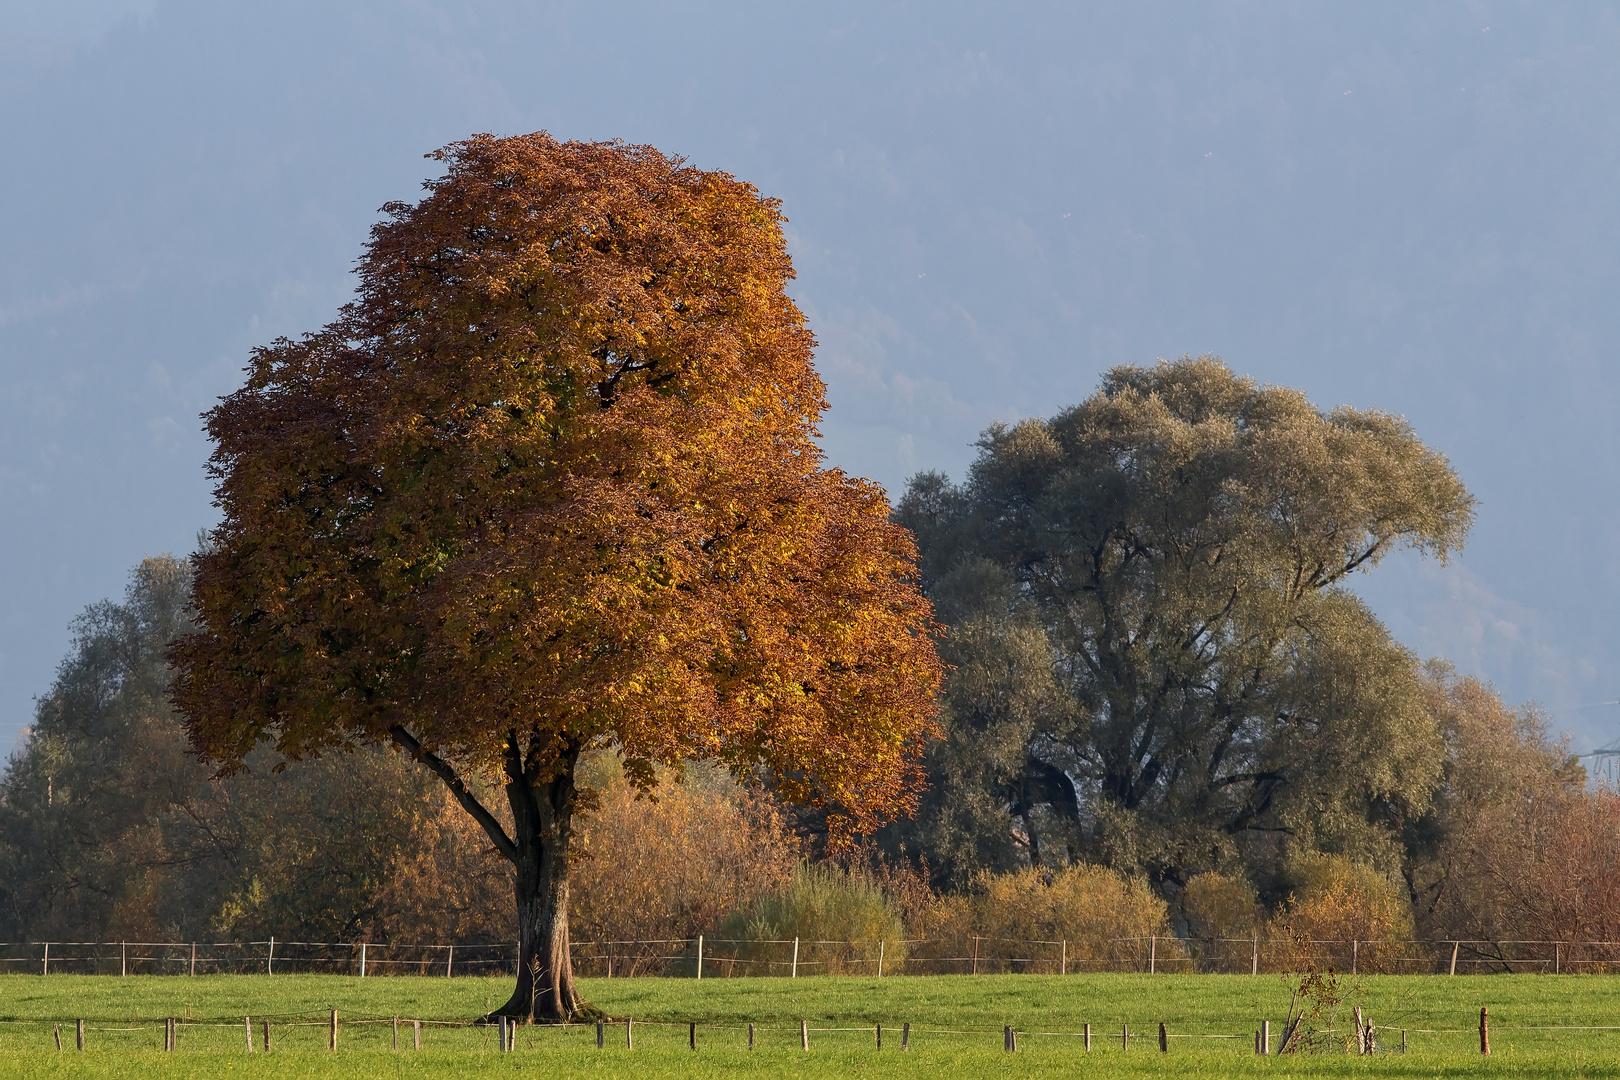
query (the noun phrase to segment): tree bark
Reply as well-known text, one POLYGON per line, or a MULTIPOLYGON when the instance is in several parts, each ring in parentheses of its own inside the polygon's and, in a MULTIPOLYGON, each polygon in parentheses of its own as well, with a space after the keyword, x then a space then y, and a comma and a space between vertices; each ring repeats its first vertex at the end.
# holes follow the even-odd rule
POLYGON ((576 990, 572 971, 568 916, 570 852, 577 792, 575 774, 579 751, 572 747, 564 753, 552 780, 536 783, 514 748, 509 752, 507 794, 514 818, 515 882, 519 937, 519 965, 516 988, 507 1003, 492 1013, 531 1022, 535 1019, 575 1020, 588 1009, 576 990))
POLYGON ((460 803, 488 834, 498 851, 514 865, 519 942, 517 985, 508 1001, 481 1019, 489 1021, 501 1016, 527 1023, 537 1020, 572 1020, 597 1013, 579 997, 573 978, 568 918, 570 856, 577 799, 576 770, 581 747, 571 744, 543 748, 532 745, 526 761, 516 732, 509 733, 503 765, 505 790, 515 827, 509 837, 499 820, 482 805, 457 774, 453 766, 427 748, 401 725, 390 730, 394 741, 443 780, 460 803))

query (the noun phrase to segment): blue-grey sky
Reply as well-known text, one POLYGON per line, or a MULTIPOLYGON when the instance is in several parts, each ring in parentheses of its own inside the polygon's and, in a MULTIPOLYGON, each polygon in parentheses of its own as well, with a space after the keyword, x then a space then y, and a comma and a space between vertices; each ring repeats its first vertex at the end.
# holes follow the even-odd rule
POLYGON ((832 406, 823 427, 829 459, 897 490, 919 468, 961 473, 990 421, 1048 414, 1087 395, 1108 366, 1207 351, 1261 380, 1300 386, 1323 408, 1346 403, 1404 414, 1426 441, 1447 454, 1481 501, 1468 548, 1447 568, 1396 557, 1357 584, 1402 641, 1493 681, 1509 700, 1538 699, 1583 749, 1620 736, 1620 686, 1610 662, 1620 638, 1614 411, 1620 402, 1620 7, 1586 3, 842 3, 519 3, 508 0, 278 0, 7 0, 0 16, 0 658, 0 753, 14 741, 68 645, 68 621, 89 602, 118 593, 143 554, 188 551, 213 516, 198 414, 236 385, 251 345, 321 326, 351 291, 350 268, 382 203, 416 197, 433 148, 476 131, 646 142, 749 180, 784 201, 799 278, 794 291, 817 333, 832 406))

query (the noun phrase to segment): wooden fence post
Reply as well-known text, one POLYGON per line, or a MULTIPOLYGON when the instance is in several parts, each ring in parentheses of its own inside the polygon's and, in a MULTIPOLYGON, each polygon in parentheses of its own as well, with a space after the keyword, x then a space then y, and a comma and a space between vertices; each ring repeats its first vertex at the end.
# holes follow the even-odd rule
POLYGON ((689 1022, 689 1048, 696 1051, 696 1022, 689 1022))
POLYGON ((1165 1023, 1162 1020, 1159 1024, 1158 1036, 1159 1034, 1159 1046, 1162 1053, 1167 1053, 1168 1049, 1168 1036, 1165 1023))
POLYGON ((748 1050, 753 1052, 755 1045, 755 1025, 751 1021, 748 1026, 748 1050))
POLYGON ((909 1050, 909 1038, 910 1022, 904 1022, 902 1028, 902 1039, 901 1050, 909 1050))
POLYGON ((58 1051, 62 1050, 62 1045, 60 1027, 60 1023, 55 1023, 53 1026, 53 1030, 56 1048, 58 1051))
POLYGON ((1269 1020, 1262 1020, 1261 1029, 1261 1044, 1260 1053, 1263 1055, 1269 1055, 1269 1043, 1270 1039, 1269 1026, 1269 1020))
POLYGON ((1089 1053, 1092 1048, 1092 1035, 1090 1022, 1084 1024, 1083 1039, 1084 1037, 1084 1050, 1089 1053))
POLYGON ((85 1049, 85 1023, 83 1019, 76 1019, 76 1048, 81 1051, 85 1049))
POLYGON ((269 1053, 271 1049, 271 1023, 269 1019, 264 1019, 261 1023, 261 1041, 263 1052, 269 1053))
POLYGON ((1376 1026, 1369 1016, 1365 1023, 1366 1054, 1372 1055, 1377 1053, 1377 1041, 1376 1026))
POLYGON ((1122 1024, 1122 1051, 1128 1050, 1128 1024, 1122 1024))
POLYGON ((413 1021, 413 1043, 415 1051, 421 1051, 421 1023, 419 1019, 413 1021))
POLYGON ((1258 930, 1253 933, 1252 943, 1251 966, 1251 976, 1258 976, 1258 930))
POLYGON ((1460 942, 1454 941, 1451 957, 1449 974, 1454 977, 1456 973, 1456 967, 1460 942))
POLYGON ((1060 975, 1066 975, 1066 938, 1061 941, 1060 958, 1060 975))
POLYGON ((1352 944, 1352 974, 1356 974, 1358 969, 1358 948, 1359 944, 1358 940, 1353 939, 1352 944))
POLYGON ((596 1046, 599 1050, 604 1048, 605 1037, 604 1026, 604 1021, 599 1019, 596 1023, 596 1046))
POLYGON ((189 971, 189 976, 195 976, 196 958, 196 944, 194 941, 191 945, 191 949, 189 971))
POLYGON ((1479 1029, 1480 1051, 1483 1056, 1490 1056, 1488 1020, 1488 1011, 1487 1007, 1482 1006, 1480 1012, 1479 1029))
POLYGON ((273 975, 273 963, 274 941, 272 934, 269 939, 267 955, 267 975, 273 975))
POLYGON ((392 1018, 392 1047, 393 1051, 397 1052, 399 1048, 399 1019, 397 1015, 392 1018))
POLYGON ((883 972, 883 967, 886 941, 880 940, 880 946, 877 971, 877 977, 881 979, 883 972))
POLYGON ((1363 1024, 1362 1008, 1358 1005, 1353 1008, 1353 1022, 1356 1034, 1357 1054, 1366 1054, 1364 1025, 1363 1024))
POLYGON ((1150 974, 1154 974, 1156 966, 1156 935, 1150 935, 1150 974))
POLYGON ((244 1026, 246 1047, 246 1051, 250 1053, 254 1051, 253 1034, 250 1017, 244 1016, 244 1026))
POLYGON ((362 978, 366 977, 367 958, 367 942, 363 941, 360 944, 359 973, 359 977, 362 978))
POLYGON ((796 978, 798 964, 799 944, 800 938, 796 937, 793 941, 792 959, 791 966, 790 977, 796 978))
POLYGON ((977 970, 979 943, 979 936, 974 934, 973 941, 972 974, 977 975, 977 970))
POLYGON ((704 938, 702 934, 699 934, 696 943, 696 978, 701 981, 702 975, 703 953, 704 938))
POLYGON ((633 1019, 627 1016, 626 1021, 626 1046, 627 1050, 633 1050, 633 1019))
POLYGON ((49 953, 49 944, 47 941, 44 945, 44 951, 42 971, 42 975, 48 975, 49 953))
POLYGON ((338 1015, 338 1010, 332 1009, 330 1017, 329 1050, 334 1052, 337 1048, 339 1022, 338 1015))
POLYGON ((450 978, 452 973, 453 953, 453 944, 447 946, 446 978, 450 978))
POLYGON ((809 1048, 808 1029, 808 1025, 806 1020, 801 1020, 800 1028, 801 1030, 801 1049, 807 1052, 809 1048))
POLYGON ((127 942, 121 942, 121 969, 120 973, 122 977, 127 975, 127 942))
POLYGON ((881 1022, 876 1022, 875 1026, 876 1048, 877 1050, 881 1050, 882 1046, 882 1027, 881 1022))

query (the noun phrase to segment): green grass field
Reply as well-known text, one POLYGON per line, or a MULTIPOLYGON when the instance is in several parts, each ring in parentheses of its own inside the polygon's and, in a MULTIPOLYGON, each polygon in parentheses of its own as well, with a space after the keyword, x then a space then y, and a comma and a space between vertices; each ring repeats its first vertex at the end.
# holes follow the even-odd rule
MULTIPOLYGON (((596 1050, 594 1026, 524 1029, 511 1054, 498 1054, 494 1030, 461 1025, 505 999, 510 980, 299 976, 117 977, 0 975, 0 1077, 442 1077, 493 1073, 555 1077, 685 1076, 926 1077, 950 1080, 995 1076, 1344 1076, 1620 1076, 1620 980, 1601 976, 1363 976, 1347 996, 1381 1026, 1407 1029, 1408 1052, 1361 1057, 1326 1054, 1255 1057, 1251 1034, 1264 1018, 1278 1035, 1289 997, 1282 977, 1129 975, 647 980, 586 980, 588 998, 612 1015, 635 1017, 635 1049, 625 1050, 623 1025, 608 1027, 606 1049, 596 1050), (242 1015, 253 1016, 256 1045, 263 1016, 273 1021, 271 1054, 246 1052, 242 1015), (394 1015, 424 1020, 422 1052, 410 1050, 410 1026, 402 1024, 400 1052, 390 1048, 394 1015), (1480 1058, 1475 1031, 1481 1004, 1491 1008, 1493 1055, 1480 1058), (162 1020, 186 1017, 177 1053, 162 1053, 162 1020), (327 1015, 335 1007, 342 1021, 338 1052, 327 1051, 327 1015), (73 1020, 87 1020, 86 1051, 73 1050, 73 1020), (1002 1025, 1020 1031, 1017 1053, 1003 1052, 1002 1025), (1158 1051, 1156 1033, 1162 1020, 1172 1037, 1168 1054, 1158 1051), (811 1052, 799 1049, 799 1020, 811 1025, 811 1052), (1087 1055, 1077 1032, 1089 1021, 1095 1043, 1087 1055), (899 1050, 901 1023, 912 1024, 911 1049, 899 1050), (50 1022, 61 1022, 65 1050, 56 1051, 50 1022), (1120 1024, 1142 1034, 1121 1050, 1120 1024), (1615 1030, 1528 1030, 1536 1028, 1611 1025, 1615 1030), (699 1022, 697 1050, 686 1047, 690 1021, 699 1022), (748 1022, 756 1024, 756 1051, 746 1050, 748 1022), (873 1026, 884 1025, 884 1048, 877 1050, 873 1026)), ((1399 1047, 1398 1029, 1382 1033, 1385 1048, 1399 1047)))

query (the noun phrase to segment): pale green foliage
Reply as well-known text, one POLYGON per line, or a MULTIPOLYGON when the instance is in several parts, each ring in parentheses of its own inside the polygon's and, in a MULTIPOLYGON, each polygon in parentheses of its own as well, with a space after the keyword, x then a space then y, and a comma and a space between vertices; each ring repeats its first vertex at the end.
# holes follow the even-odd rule
POLYGON ((1424 810, 1440 769, 1441 745, 1410 657, 1343 583, 1401 545, 1443 558, 1460 544, 1472 517, 1472 499, 1441 455, 1422 445, 1398 417, 1346 409, 1321 414, 1298 392, 1241 379, 1215 359, 1111 370, 1097 394, 1051 418, 988 429, 968 480, 959 487, 932 473, 913 478, 898 514, 919 537, 926 586, 950 632, 941 651, 954 666, 944 694, 948 738, 931 763, 938 792, 916 828, 890 834, 944 863, 953 882, 1008 861, 984 856, 1017 837, 1011 860, 1052 867, 1083 858, 1179 884, 1196 871, 1245 863, 1264 879, 1276 876, 1295 850, 1336 849, 1392 868, 1399 856, 1392 828, 1424 810), (981 763, 966 761, 965 747, 985 747, 981 763))
POLYGON ((1004 872, 1053 854, 1040 849, 1055 846, 1059 862, 1069 857, 1064 818, 1050 809, 1069 792, 1067 781, 1032 754, 1032 743, 1054 716, 1062 715, 1069 703, 1052 677, 1054 658, 1043 628, 1032 618, 1003 604, 986 605, 957 621, 940 644, 940 656, 952 668, 945 703, 949 719, 944 738, 930 746, 929 761, 934 782, 924 794, 918 818, 889 831, 908 838, 928 856, 936 882, 962 884, 979 871, 1004 872))
MULTIPOLYGON (((897 964, 905 958, 904 931, 898 913, 880 888, 865 875, 846 873, 824 865, 801 864, 785 888, 760 896, 721 925, 717 938, 745 943, 736 954, 746 959, 783 961, 790 955, 780 947, 764 943, 800 939, 799 961, 806 973, 874 972, 879 942, 883 943, 884 960, 897 964)), ((784 974, 786 969, 770 970, 757 964, 758 974, 784 974)))

